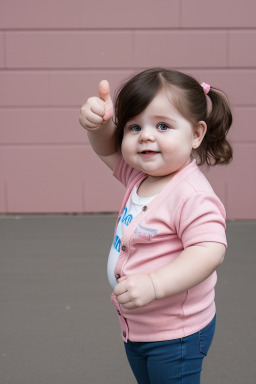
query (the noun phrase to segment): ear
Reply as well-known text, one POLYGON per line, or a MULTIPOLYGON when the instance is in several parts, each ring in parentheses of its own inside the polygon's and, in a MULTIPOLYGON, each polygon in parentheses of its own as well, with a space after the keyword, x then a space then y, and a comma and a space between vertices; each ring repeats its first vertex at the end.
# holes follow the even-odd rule
POLYGON ((194 128, 194 134, 192 146, 194 150, 195 149, 199 147, 205 135, 207 130, 207 126, 205 122, 204 121, 200 121, 194 128))

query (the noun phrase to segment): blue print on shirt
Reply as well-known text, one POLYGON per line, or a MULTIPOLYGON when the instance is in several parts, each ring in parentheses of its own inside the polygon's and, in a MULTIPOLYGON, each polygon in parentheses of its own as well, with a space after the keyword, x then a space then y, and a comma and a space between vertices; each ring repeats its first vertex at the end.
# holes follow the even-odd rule
POLYGON ((117 234, 114 239, 113 246, 114 244, 114 248, 118 251, 116 252, 120 252, 121 239, 120 238, 117 234))
POLYGON ((133 218, 132 214, 128 214, 127 216, 127 207, 125 207, 125 208, 122 215, 122 222, 127 226, 129 225, 133 218))
MULTIPOLYGON (((121 218, 121 222, 125 224, 127 227, 130 224, 133 218, 133 216, 132 214, 128 214, 127 216, 127 208, 126 206, 122 214, 121 218)), ((120 236, 116 235, 115 236, 113 243, 114 248, 118 251, 116 252, 120 252, 121 242, 120 236)))

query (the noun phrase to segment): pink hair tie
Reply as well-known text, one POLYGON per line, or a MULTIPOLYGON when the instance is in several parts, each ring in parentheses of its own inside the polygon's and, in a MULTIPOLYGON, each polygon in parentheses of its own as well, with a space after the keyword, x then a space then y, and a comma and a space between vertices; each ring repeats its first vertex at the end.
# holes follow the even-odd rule
POLYGON ((210 85, 208 84, 203 82, 201 85, 204 90, 205 94, 206 96, 210 90, 210 85))

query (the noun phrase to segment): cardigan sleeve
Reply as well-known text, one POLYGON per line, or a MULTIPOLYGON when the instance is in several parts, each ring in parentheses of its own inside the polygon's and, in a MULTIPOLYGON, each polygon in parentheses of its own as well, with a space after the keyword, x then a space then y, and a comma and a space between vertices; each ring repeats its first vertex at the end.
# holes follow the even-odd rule
POLYGON ((125 161, 121 155, 114 168, 113 172, 113 176, 122 183, 125 187, 130 184, 131 180, 133 180, 137 175, 141 173, 142 175, 142 172, 135 169, 125 162, 125 161))
POLYGON ((177 228, 178 235, 182 241, 184 249, 201 242, 217 242, 227 245, 225 230, 226 226, 225 221, 226 215, 224 206, 219 199, 214 193, 200 192, 196 192, 185 199, 181 205, 179 217, 178 230, 177 228))

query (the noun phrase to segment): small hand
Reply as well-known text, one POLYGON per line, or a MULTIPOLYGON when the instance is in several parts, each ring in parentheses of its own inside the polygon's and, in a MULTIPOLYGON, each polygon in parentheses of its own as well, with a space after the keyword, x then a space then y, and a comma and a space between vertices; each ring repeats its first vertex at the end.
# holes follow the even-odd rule
POLYGON ((100 128, 106 121, 110 120, 113 116, 113 104, 110 93, 110 87, 108 81, 102 80, 99 84, 99 97, 90 97, 81 108, 79 120, 81 125, 88 130, 96 130, 100 128))
POLYGON ((123 307, 127 309, 131 309, 144 306, 152 302, 155 298, 155 292, 153 283, 150 277, 150 275, 146 274, 134 274, 136 275, 127 276, 120 278, 114 290, 117 300, 123 307))

